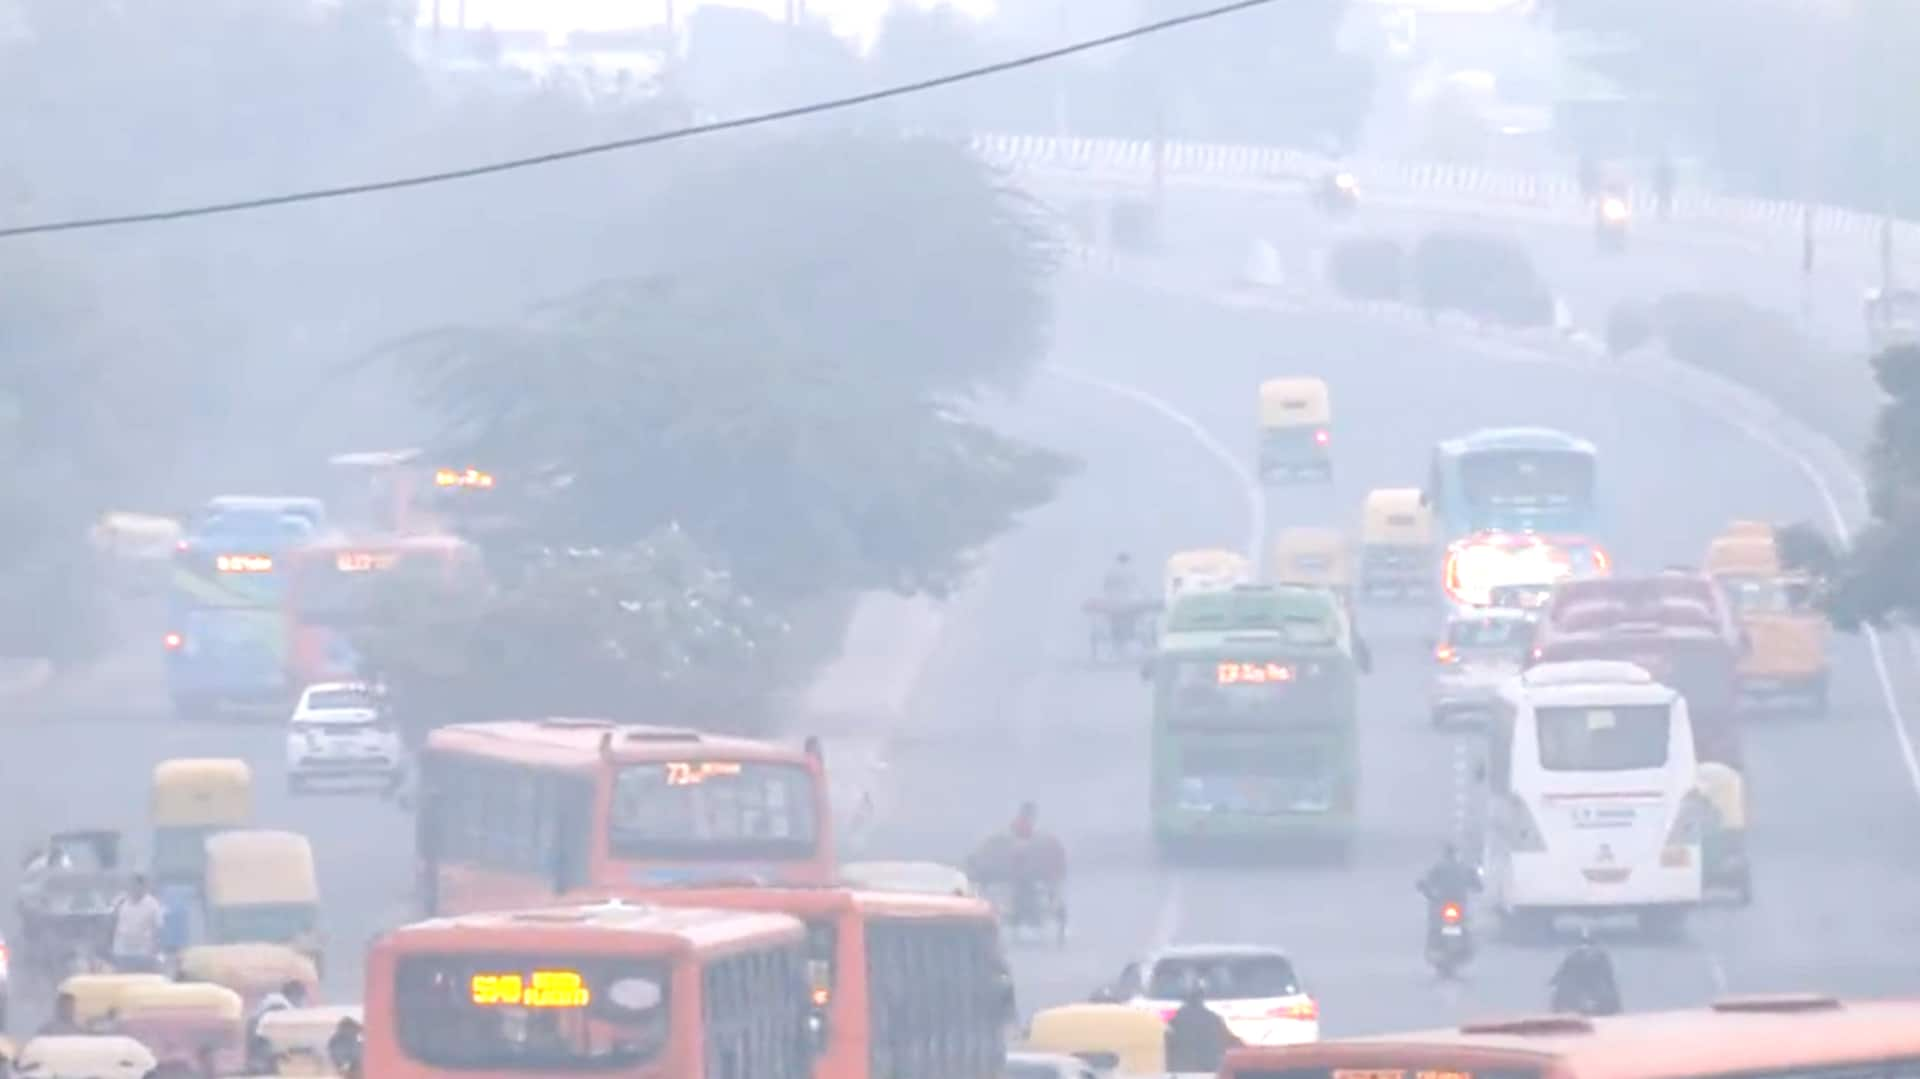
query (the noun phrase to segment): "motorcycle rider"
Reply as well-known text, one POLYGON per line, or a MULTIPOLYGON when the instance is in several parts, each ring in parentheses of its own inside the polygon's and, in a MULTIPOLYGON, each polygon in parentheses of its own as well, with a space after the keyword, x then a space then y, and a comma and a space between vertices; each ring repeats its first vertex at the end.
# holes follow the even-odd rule
POLYGON ((1610 956, 1594 942, 1591 929, 1583 926, 1580 931, 1578 945, 1565 958, 1550 980, 1553 1010, 1598 1015, 1617 1014, 1622 1006, 1610 956))
POLYGON ((1190 981, 1180 1006, 1168 1020, 1164 1038, 1166 1067, 1169 1072, 1211 1074, 1220 1070, 1226 1050, 1245 1044, 1231 1030, 1225 1021, 1206 1004, 1207 987, 1204 979, 1195 978, 1190 981))
POLYGON ((1483 885, 1479 869, 1461 860, 1456 845, 1448 841, 1443 847, 1441 857, 1416 884, 1417 890, 1428 900, 1430 911, 1428 921, 1428 942, 1430 947, 1438 941, 1439 920, 1431 915, 1431 908, 1450 903, 1464 908, 1469 896, 1482 890, 1483 885))

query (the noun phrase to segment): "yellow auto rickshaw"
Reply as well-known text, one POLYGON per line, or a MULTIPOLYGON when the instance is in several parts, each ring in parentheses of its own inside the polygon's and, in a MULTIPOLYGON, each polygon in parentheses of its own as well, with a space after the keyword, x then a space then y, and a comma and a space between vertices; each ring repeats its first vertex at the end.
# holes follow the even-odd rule
POLYGON ((166 984, 167 978, 156 973, 88 973, 71 975, 59 984, 58 994, 71 996, 75 1003, 75 1021, 83 1027, 89 1027, 118 1014, 124 995, 133 987, 166 984))
POLYGON ((1073 1055, 1117 1075, 1166 1075, 1165 1052, 1166 1024, 1154 1013, 1115 1003, 1090 1003, 1061 1006, 1040 1011, 1033 1015, 1024 1047, 1032 1051, 1073 1055))
POLYGON ((171 759, 159 763, 153 771, 150 812, 153 829, 153 856, 152 875, 156 891, 176 886, 198 890, 204 878, 204 840, 217 832, 248 827, 253 817, 251 770, 243 760, 230 759, 171 759))
POLYGON ((1783 568, 1771 528, 1752 522, 1737 522, 1709 544, 1704 568, 1722 588, 1746 639, 1737 672, 1742 703, 1754 706, 1789 706, 1824 715, 1827 706, 1829 622, 1815 605, 1816 585, 1808 575, 1783 568))
POLYGON ((260 1018, 255 1031, 263 1052, 274 1064, 274 1073, 281 1076, 337 1074, 329 1046, 343 1021, 350 1020, 357 1027, 365 1024, 361 1005, 336 1005, 271 1011, 260 1018))
POLYGON ((124 994, 116 1026, 119 1032, 144 1044, 163 1066, 168 1064, 190 1066, 206 1076, 238 1075, 245 1066, 245 1014, 240 996, 226 987, 205 983, 167 983, 132 987, 124 994))
POLYGON ((1201 549, 1177 552, 1166 560, 1164 575, 1164 603, 1169 610, 1179 596, 1188 592, 1220 590, 1252 582, 1253 572, 1249 560, 1239 552, 1223 549, 1201 549))
POLYGON ((34 1037, 20 1046, 12 1061, 12 1074, 23 1079, 142 1079, 157 1065, 156 1054, 135 1038, 117 1035, 53 1035, 34 1037))
POLYGON ((1746 842, 1747 812, 1743 777, 1732 768, 1718 762, 1705 762, 1698 768, 1698 792, 1712 812, 1702 840, 1703 886, 1709 901, 1744 906, 1751 902, 1751 875, 1746 842))
POLYGON ((178 969, 183 980, 221 985, 238 993, 249 1012, 265 997, 280 990, 289 983, 299 983, 310 1001, 318 998, 319 976, 313 960, 301 952, 282 944, 254 943, 197 945, 183 950, 178 956, 178 969))
POLYGON ((1331 481, 1333 470, 1330 450, 1331 428, 1330 402, 1327 384, 1318 378, 1269 378, 1259 388, 1259 415, 1260 435, 1258 465, 1262 482, 1305 480, 1331 481))
POLYGON ((322 960, 317 877, 311 844, 303 834, 282 831, 248 830, 223 832, 206 839, 205 911, 209 941, 218 944, 270 943, 288 946, 310 958, 318 968, 322 960))
POLYGON ((1367 596, 1394 596, 1413 597, 1431 593, 1439 573, 1431 508, 1423 503, 1421 491, 1415 487, 1370 490, 1364 502, 1360 548, 1360 584, 1367 596))
POLYGON ((1270 582, 1278 584, 1302 584, 1325 588, 1335 593, 1346 603, 1351 604, 1352 569, 1345 538, 1338 530, 1314 527, 1293 527, 1280 530, 1273 543, 1268 575, 1270 582))

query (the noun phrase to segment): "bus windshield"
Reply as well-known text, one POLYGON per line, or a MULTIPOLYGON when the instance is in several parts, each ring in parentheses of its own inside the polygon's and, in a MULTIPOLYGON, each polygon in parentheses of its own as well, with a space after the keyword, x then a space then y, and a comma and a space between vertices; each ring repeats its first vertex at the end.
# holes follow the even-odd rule
POLYGON ((590 957, 479 956, 463 954, 404 957, 395 966, 394 1023, 401 1048, 409 1057, 431 1067, 465 1071, 551 1073, 627 1070, 656 1058, 666 1047, 669 1035, 670 971, 664 962, 590 957))
POLYGON ((1662 767, 1668 762, 1671 715, 1667 705, 1618 705, 1603 707, 1543 707, 1536 710, 1540 765, 1545 770, 1567 772, 1603 772, 1642 770, 1662 767))
POLYGON ((804 766, 767 761, 663 761, 621 767, 616 775, 608 827, 610 849, 615 857, 638 859, 661 858, 807 858, 817 849, 819 833, 813 776, 804 766))
POLYGON ((1585 506, 1592 498, 1595 462, 1589 454, 1566 450, 1482 450, 1461 455, 1459 465, 1463 493, 1469 505, 1481 509, 1564 509, 1585 506))

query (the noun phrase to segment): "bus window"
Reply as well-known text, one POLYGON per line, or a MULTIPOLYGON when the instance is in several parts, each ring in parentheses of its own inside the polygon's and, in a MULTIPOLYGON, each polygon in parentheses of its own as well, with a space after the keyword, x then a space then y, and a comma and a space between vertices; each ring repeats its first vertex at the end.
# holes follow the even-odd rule
POLYGON ((1602 708, 1586 707, 1542 707, 1535 710, 1540 750, 1540 766, 1550 771, 1593 772, 1641 770, 1659 768, 1667 763, 1670 743, 1671 708, 1666 704, 1650 705, 1615 705, 1602 708))
POLYGON ((403 1052, 424 1065, 455 1070, 609 1071, 627 1069, 656 1059, 667 1043, 670 1008, 668 969, 663 961, 595 959, 586 955, 542 960, 544 969, 528 970, 522 957, 459 955, 402 956, 395 967, 395 1023, 403 1052))

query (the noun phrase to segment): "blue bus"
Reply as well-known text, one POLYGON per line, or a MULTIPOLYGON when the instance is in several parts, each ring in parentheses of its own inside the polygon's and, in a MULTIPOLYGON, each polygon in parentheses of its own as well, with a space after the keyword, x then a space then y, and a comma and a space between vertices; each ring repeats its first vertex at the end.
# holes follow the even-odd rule
POLYGON ((1513 427, 1480 430, 1436 445, 1424 496, 1442 527, 1447 542, 1481 530, 1532 531, 1594 536, 1598 528, 1597 451, 1593 443, 1558 430, 1535 427, 1513 427))
POLYGON ((284 593, 286 551, 315 540, 325 517, 318 499, 227 496, 213 500, 194 518, 173 557, 167 596, 168 629, 163 640, 169 689, 175 714, 183 718, 208 715, 228 706, 282 706, 289 696, 284 593))

